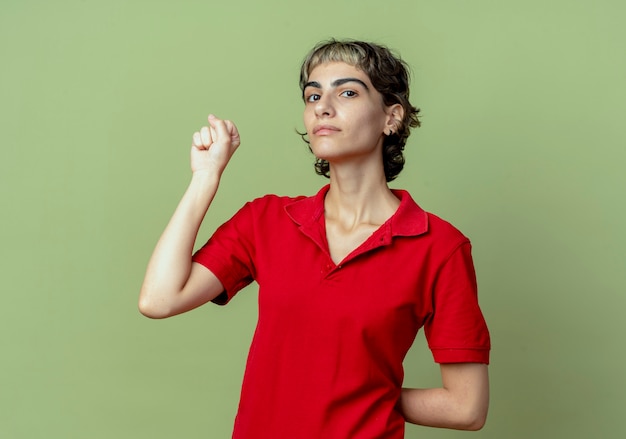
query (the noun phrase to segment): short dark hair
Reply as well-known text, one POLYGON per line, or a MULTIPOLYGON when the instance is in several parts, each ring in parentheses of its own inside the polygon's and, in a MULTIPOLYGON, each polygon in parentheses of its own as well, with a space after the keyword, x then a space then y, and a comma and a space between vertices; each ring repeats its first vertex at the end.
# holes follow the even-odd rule
MULTIPOLYGON (((403 168, 405 163, 403 151, 411 129, 420 126, 418 115, 420 110, 412 105, 409 100, 409 88, 410 78, 409 67, 400 57, 395 55, 385 46, 373 43, 353 40, 339 40, 332 39, 318 43, 308 54, 302 64, 300 74, 300 87, 302 91, 309 80, 309 75, 314 68, 322 64, 330 62, 343 62, 359 69, 366 73, 375 89, 382 94, 384 104, 388 106, 399 104, 404 108, 404 118, 393 133, 385 138, 383 144, 383 158, 384 170, 387 182, 394 180, 403 168)), ((317 158, 315 164, 316 173, 327 177, 331 176, 329 163, 325 160, 317 158)), ((302 137, 307 144, 309 143, 303 133, 302 137)))

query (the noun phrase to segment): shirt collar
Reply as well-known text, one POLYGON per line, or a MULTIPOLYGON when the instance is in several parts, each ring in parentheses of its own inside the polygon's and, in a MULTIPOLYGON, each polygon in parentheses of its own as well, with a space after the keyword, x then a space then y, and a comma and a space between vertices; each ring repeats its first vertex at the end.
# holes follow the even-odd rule
MULTIPOLYGON (((391 236, 415 236, 420 235, 428 231, 428 214, 415 202, 407 191, 391 189, 395 196, 400 200, 400 204, 397 210, 385 224, 385 228, 390 232, 391 236)), ((324 185, 316 195, 298 199, 286 205, 285 209, 290 218, 298 225, 307 227, 318 221, 324 212, 324 198, 331 185, 324 185)))

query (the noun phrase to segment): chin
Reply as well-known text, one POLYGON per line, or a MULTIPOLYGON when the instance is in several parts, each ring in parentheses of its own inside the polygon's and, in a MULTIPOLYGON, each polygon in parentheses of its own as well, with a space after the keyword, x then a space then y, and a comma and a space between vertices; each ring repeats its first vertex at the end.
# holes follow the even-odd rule
POLYGON ((341 155, 340 150, 336 145, 323 144, 322 145, 318 144, 314 145, 312 142, 310 145, 311 150, 316 158, 326 160, 332 159, 337 157, 341 155))

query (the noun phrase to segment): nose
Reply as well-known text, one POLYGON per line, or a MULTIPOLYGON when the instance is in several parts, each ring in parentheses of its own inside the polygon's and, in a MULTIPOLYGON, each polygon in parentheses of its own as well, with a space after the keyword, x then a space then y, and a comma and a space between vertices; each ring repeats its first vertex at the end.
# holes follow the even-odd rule
POLYGON ((334 106, 332 101, 332 97, 327 93, 321 95, 317 101, 315 105, 315 112, 316 116, 321 117, 330 117, 334 116, 334 106))

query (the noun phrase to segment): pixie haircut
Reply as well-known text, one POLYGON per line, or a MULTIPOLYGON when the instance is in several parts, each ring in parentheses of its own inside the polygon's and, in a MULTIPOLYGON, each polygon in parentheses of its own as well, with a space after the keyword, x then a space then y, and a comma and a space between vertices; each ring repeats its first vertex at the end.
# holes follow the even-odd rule
MULTIPOLYGON (((315 67, 330 62, 342 62, 355 67, 366 73, 375 89, 382 95, 384 104, 388 106, 399 104, 404 108, 404 119, 396 126, 395 131, 385 137, 383 144, 383 158, 384 170, 387 182, 394 180, 404 167, 405 162, 403 151, 411 129, 420 126, 418 115, 420 110, 412 105, 409 100, 409 91, 410 75, 408 65, 386 47, 378 44, 352 40, 338 40, 332 39, 320 43, 311 50, 304 60, 300 72, 300 88, 304 93, 304 87, 308 83, 310 74, 315 67)), ((315 165, 315 172, 326 177, 330 177, 330 166, 326 160, 316 158, 315 165)), ((301 136, 307 144, 306 133, 301 136)))

